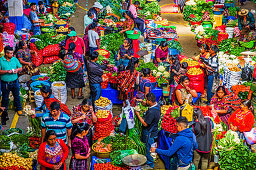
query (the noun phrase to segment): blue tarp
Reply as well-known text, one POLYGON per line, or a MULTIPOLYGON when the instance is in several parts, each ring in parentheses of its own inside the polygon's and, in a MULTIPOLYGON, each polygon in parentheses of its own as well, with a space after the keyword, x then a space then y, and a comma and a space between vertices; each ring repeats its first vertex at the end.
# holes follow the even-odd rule
POLYGON ((23 28, 24 19, 24 15, 22 16, 11 16, 9 17, 9 21, 15 24, 15 31, 20 30, 23 28))

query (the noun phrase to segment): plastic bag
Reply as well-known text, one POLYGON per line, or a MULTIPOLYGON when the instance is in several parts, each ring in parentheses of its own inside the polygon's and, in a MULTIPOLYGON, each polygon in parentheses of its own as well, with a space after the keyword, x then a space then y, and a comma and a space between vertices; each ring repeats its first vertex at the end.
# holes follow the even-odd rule
POLYGON ((52 88, 51 86, 53 96, 58 99, 61 103, 65 104, 67 100, 67 90, 66 83, 63 81, 56 81, 52 83, 52 88))
POLYGON ((112 111, 113 103, 111 102, 110 104, 104 107, 98 106, 96 104, 95 108, 95 112, 97 112, 99 110, 107 110, 112 111))
POLYGON ((30 46, 30 50, 38 51, 37 47, 36 47, 35 43, 30 43, 29 46, 30 46))
POLYGON ((111 157, 115 158, 111 161, 115 164, 118 165, 122 165, 123 163, 122 161, 124 157, 128 156, 129 155, 138 154, 138 152, 136 150, 132 149, 130 150, 121 150, 115 151, 110 154, 110 158, 111 157))
POLYGON ((242 72, 241 77, 243 81, 251 81, 252 79, 252 75, 253 73, 251 69, 247 66, 243 68, 242 67, 242 72))
POLYGON ((6 23, 4 23, 3 27, 3 31, 1 32, 7 32, 9 34, 13 35, 15 31, 15 24, 10 22, 6 23))
POLYGON ((93 140, 96 140, 100 138, 109 136, 114 129, 113 122, 113 118, 108 119, 107 121, 103 122, 98 122, 98 121, 94 124, 95 130, 93 137, 93 140))
POLYGON ((44 60, 42 54, 42 50, 38 50, 37 52, 36 50, 36 56, 35 54, 31 54, 31 59, 32 63, 38 67, 39 66, 42 64, 44 60))
POLYGON ((42 104, 44 99, 42 95, 41 96, 41 92, 42 91, 38 90, 34 93, 35 103, 37 107, 41 107, 42 104))
POLYGON ((246 142, 250 145, 256 144, 256 128, 252 128, 250 132, 244 132, 244 135, 246 139, 246 142))
POLYGON ((126 102, 127 106, 122 108, 122 113, 125 114, 126 119, 127 121, 128 129, 130 129, 134 128, 135 123, 134 120, 134 111, 133 107, 131 107, 129 100, 126 100, 126 102))
POLYGON ((46 64, 51 64, 55 62, 55 61, 59 59, 59 56, 51 56, 49 57, 45 57, 43 63, 46 64))
POLYGON ((55 45, 50 45, 46 46, 43 50, 43 55, 44 57, 57 56, 59 55, 60 49, 59 44, 53 44, 55 45))

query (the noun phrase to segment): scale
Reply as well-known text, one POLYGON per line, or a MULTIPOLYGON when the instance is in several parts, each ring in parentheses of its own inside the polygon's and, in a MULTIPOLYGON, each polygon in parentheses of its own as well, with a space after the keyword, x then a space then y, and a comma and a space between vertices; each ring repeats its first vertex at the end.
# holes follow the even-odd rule
POLYGON ((129 166, 130 170, 141 170, 141 165, 145 164, 147 160, 146 156, 139 154, 131 154, 133 155, 129 155, 123 158, 123 160, 122 160, 125 165, 129 166))

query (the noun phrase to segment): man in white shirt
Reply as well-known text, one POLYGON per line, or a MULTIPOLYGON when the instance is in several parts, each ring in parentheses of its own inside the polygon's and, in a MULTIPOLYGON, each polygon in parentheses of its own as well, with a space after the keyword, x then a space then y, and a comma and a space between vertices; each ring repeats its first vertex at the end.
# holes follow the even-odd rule
POLYGON ((130 5, 129 10, 132 14, 134 19, 134 21, 141 33, 142 35, 144 32, 144 20, 140 18, 138 18, 138 16, 137 12, 139 5, 140 7, 140 3, 139 1, 135 1, 134 5, 133 3, 132 5, 132 0, 130 1, 130 5))
POLYGON ((88 12, 87 15, 84 16, 84 31, 86 29, 88 25, 89 25, 93 22, 94 16, 95 15, 91 12, 88 12))

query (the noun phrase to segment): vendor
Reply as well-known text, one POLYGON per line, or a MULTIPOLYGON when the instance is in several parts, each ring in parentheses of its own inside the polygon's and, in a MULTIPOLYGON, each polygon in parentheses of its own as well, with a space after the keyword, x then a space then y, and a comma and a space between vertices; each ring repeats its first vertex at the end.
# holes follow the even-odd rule
MULTIPOLYGON (((138 105, 140 103, 138 102, 143 102, 143 100, 144 100, 146 95, 150 92, 151 92, 151 86, 152 86, 150 81, 149 78, 151 75, 151 70, 148 68, 144 68, 140 71, 142 71, 142 76, 140 77, 138 91, 134 99, 132 100, 131 105, 134 106, 138 105)), ((146 104, 145 101, 144 102, 144 104, 146 104)))
POLYGON ((155 51, 155 56, 156 60, 155 63, 159 63, 164 62, 169 60, 169 52, 168 43, 165 41, 161 41, 160 45, 159 45, 155 51))
POLYGON ((250 30, 254 30, 255 28, 255 20, 253 14, 251 12, 250 13, 248 9, 241 9, 238 13, 239 17, 238 15, 238 26, 241 31, 244 28, 249 28, 250 30))
POLYGON ((254 119, 253 110, 251 105, 251 101, 247 99, 243 101, 242 100, 241 106, 239 106, 242 108, 237 110, 229 117, 228 122, 230 126, 231 130, 236 131, 242 132, 246 132, 250 131, 253 127, 255 121, 254 119))
POLYGON ((146 111, 144 116, 142 117, 141 117, 139 112, 137 111, 135 112, 139 120, 142 124, 143 125, 142 129, 142 133, 141 138, 142 142, 146 144, 146 154, 147 160, 146 164, 151 168, 154 168, 154 161, 152 156, 151 155, 150 150, 151 146, 155 141, 158 135, 158 123, 161 116, 161 109, 157 102, 156 103, 156 98, 155 94, 151 93, 148 93, 146 96, 146 103, 149 107, 150 108, 146 111))
POLYGON ((117 57, 118 64, 116 65, 121 65, 121 64, 125 66, 126 67, 131 59, 132 58, 134 57, 134 52, 133 47, 132 40, 128 38, 127 37, 124 41, 124 44, 120 46, 119 51, 117 57))
POLYGON ((125 21, 123 26, 123 30, 119 32, 122 33, 123 33, 130 30, 133 30, 134 26, 134 22, 132 13, 129 11, 125 11, 124 16, 126 20, 125 21))
POLYGON ((43 3, 43 1, 39 1, 38 4, 38 9, 37 10, 38 14, 46 14, 47 12, 47 10, 43 3))
POLYGON ((75 31, 71 31, 68 35, 70 38, 66 41, 65 52, 67 53, 69 48, 69 44, 73 42, 74 42, 76 46, 75 51, 76 52, 80 54, 81 55, 85 56, 85 45, 83 39, 77 36, 77 33, 75 31))
POLYGON ((197 98, 198 95, 196 91, 190 87, 190 81, 188 77, 186 76, 182 76, 179 81, 179 83, 177 87, 176 87, 172 96, 172 100, 173 104, 180 106, 184 105, 186 102, 186 101, 191 105, 192 105, 193 97, 196 98, 197 98))
POLYGON ((29 18, 32 24, 32 27, 33 35, 39 35, 41 34, 40 27, 40 23, 44 23, 46 21, 42 19, 39 19, 36 12, 37 8, 37 7, 36 3, 31 3, 30 6, 31 10, 29 14, 29 18))
POLYGON ((136 24, 142 35, 143 35, 144 31, 145 23, 143 19, 139 18, 137 12, 140 5, 140 2, 139 1, 135 1, 133 5, 132 2, 132 0, 130 1, 130 5, 129 10, 132 14, 134 19, 134 23, 136 24))
POLYGON ((60 110, 70 116, 71 114, 71 113, 66 104, 63 104, 57 99, 53 96, 51 88, 48 86, 43 85, 40 90, 41 91, 41 95, 42 95, 44 99, 40 107, 35 108, 36 111, 42 111, 43 109, 44 113, 35 113, 37 114, 32 116, 33 118, 36 117, 42 117, 45 113, 49 113, 50 111, 50 104, 55 101, 58 101, 56 102, 60 103, 61 108, 60 110))
POLYGON ((92 18, 95 20, 99 19, 98 18, 98 15, 100 11, 103 7, 99 2, 95 2, 93 6, 91 6, 93 7, 89 9, 88 13, 92 13, 94 17, 92 18))
MULTIPOLYGON (((74 111, 71 114, 71 120, 72 124, 83 123, 88 123, 90 127, 93 126, 93 122, 94 124, 97 120, 97 118, 93 110, 92 104, 90 99, 84 99, 81 104, 74 106, 72 110, 74 111)), ((90 129, 88 133, 87 138, 91 147, 92 144, 92 130, 90 129)))
MULTIPOLYGON (((23 69, 21 74, 26 74, 30 73, 36 75, 35 74, 34 72, 32 73, 30 72, 32 71, 37 67, 32 63, 31 58, 31 54, 32 54, 36 55, 35 51, 30 50, 28 47, 26 42, 24 41, 20 41, 18 46, 18 50, 16 54, 16 56, 21 64, 22 64, 23 69)), ((37 71, 37 74, 39 74, 39 71, 37 71)))
POLYGON ((216 93, 212 98, 210 104, 210 109, 215 111, 223 122, 227 125, 228 125, 228 119, 233 111, 239 109, 239 108, 241 101, 238 97, 238 96, 233 93, 229 95, 227 95, 227 93, 224 87, 223 86, 219 86, 216 91, 216 93))
POLYGON ((209 53, 209 49, 210 49, 208 45, 206 44, 202 44, 201 49, 200 47, 200 52, 201 52, 198 56, 194 57, 191 58, 196 61, 200 61, 200 57, 207 59, 209 58, 210 54, 209 53))

